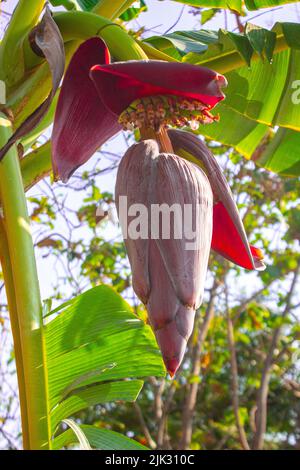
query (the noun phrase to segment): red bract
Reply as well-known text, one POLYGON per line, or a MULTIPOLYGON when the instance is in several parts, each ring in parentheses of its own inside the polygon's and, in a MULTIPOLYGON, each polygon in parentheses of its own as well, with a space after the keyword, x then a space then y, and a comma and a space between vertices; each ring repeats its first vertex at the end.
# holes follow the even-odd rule
POLYGON ((249 246, 243 226, 242 222, 240 218, 239 226, 237 227, 229 213, 222 202, 219 202, 214 205, 213 214, 213 235, 211 248, 232 262, 249 270, 255 269, 260 270, 266 269, 262 260, 263 256, 260 250, 253 246, 249 246), (242 228, 242 233, 237 229, 242 228))
POLYGON ((119 115, 125 109, 135 100, 144 97, 158 95, 172 95, 195 99, 200 101, 206 105, 209 110, 225 97, 219 88, 226 84, 225 78, 210 69, 185 63, 171 63, 160 61, 130 61, 128 62, 118 63, 106 65, 96 65, 91 70, 90 75, 102 99, 109 109, 119 115))
POLYGON ((119 131, 121 127, 115 114, 108 110, 102 101, 89 77, 90 68, 96 63, 109 63, 110 58, 108 50, 103 42, 98 38, 92 38, 82 44, 74 55, 70 63, 63 82, 56 111, 52 136, 52 163, 55 176, 66 182, 73 172, 90 158, 103 143, 119 131))
POLYGON ((157 95, 170 95, 200 100, 209 110, 219 101, 225 98, 220 88, 227 83, 224 77, 206 68, 182 63, 169 63, 161 61, 132 61, 109 64, 109 50, 100 38, 96 37, 90 39, 81 45, 72 58, 64 79, 56 112, 52 137, 52 156, 54 173, 56 177, 66 181, 77 168, 88 160, 103 143, 118 132, 122 128, 118 122, 119 115, 134 101, 140 98, 157 95))
POLYGON ((214 194, 215 203, 213 209, 213 230, 211 248, 229 260, 240 266, 250 270, 261 270, 265 269, 262 252, 258 249, 249 245, 245 230, 237 208, 232 195, 231 190, 216 159, 206 145, 194 135, 188 132, 176 130, 169 130, 168 133, 175 151, 179 154, 181 149, 189 154, 204 170, 207 175, 214 194))

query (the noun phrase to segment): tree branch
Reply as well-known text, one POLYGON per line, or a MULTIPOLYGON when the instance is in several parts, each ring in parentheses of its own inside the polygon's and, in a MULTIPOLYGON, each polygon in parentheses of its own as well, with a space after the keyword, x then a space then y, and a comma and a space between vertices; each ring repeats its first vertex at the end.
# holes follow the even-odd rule
MULTIPOLYGON (((182 435, 179 447, 182 450, 186 450, 190 445, 192 436, 193 424, 193 420, 197 398, 199 383, 198 381, 188 384, 186 396, 182 414, 182 435)), ((202 347, 208 332, 209 326, 214 314, 214 302, 218 283, 215 278, 211 291, 211 293, 204 319, 199 330, 197 341, 193 351, 191 376, 199 376, 201 371, 201 361, 200 363, 202 347)))
POLYGON ((154 440, 152 438, 144 418, 141 408, 137 402, 134 402, 133 405, 140 423, 141 428, 144 435, 147 441, 147 445, 152 449, 156 449, 156 444, 154 440))
MULTIPOLYGON (((274 352, 277 346, 281 332, 281 327, 277 327, 274 331, 268 353, 264 365, 261 378, 261 382, 257 398, 257 409, 255 418, 256 430, 253 440, 253 449, 258 450, 263 449, 264 437, 266 431, 267 415, 267 402, 271 372, 274 360, 274 352)), ((282 318, 285 318, 290 309, 292 298, 297 281, 299 273, 300 266, 298 265, 294 273, 290 288, 287 294, 285 308, 282 314, 282 318)))
POLYGON ((234 329, 229 307, 228 298, 228 289, 225 281, 225 288, 226 310, 227 330, 228 342, 230 354, 231 376, 231 380, 232 402, 239 439, 241 445, 244 450, 250 450, 250 446, 249 446, 244 428, 240 418, 239 409, 239 402, 238 379, 238 368, 237 364, 235 344, 234 337, 234 329))
MULTIPOLYGON (((170 449, 170 442, 169 437, 167 432, 167 420, 169 411, 176 389, 174 380, 170 385, 167 396, 162 406, 162 412, 160 418, 158 422, 157 443, 157 447, 160 449, 166 449, 166 448, 170 449)), ((178 376, 179 371, 177 371, 178 376)))

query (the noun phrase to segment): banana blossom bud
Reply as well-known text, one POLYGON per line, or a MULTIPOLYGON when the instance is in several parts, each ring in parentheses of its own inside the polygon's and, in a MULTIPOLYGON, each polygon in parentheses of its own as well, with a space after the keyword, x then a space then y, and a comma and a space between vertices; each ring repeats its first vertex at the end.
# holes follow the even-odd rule
POLYGON ((155 140, 145 140, 131 147, 126 153, 119 166, 116 185, 116 202, 133 276, 133 288, 147 308, 149 320, 161 350, 167 370, 173 376, 181 363, 194 323, 195 310, 201 305, 211 243, 213 214, 213 197, 211 187, 206 175, 199 167, 173 154, 161 153, 155 140), (161 227, 155 216, 162 210, 161 227), (139 218, 133 217, 139 212, 139 218), (139 227, 139 232, 132 230, 139 227), (126 197, 126 208, 123 202, 126 197))
POLYGON ((207 68, 185 63, 172 63, 150 60, 120 62, 110 63, 110 54, 104 42, 97 36, 82 43, 71 60, 63 81, 56 111, 52 136, 52 160, 55 177, 67 181, 73 172, 93 155, 99 147, 123 128, 128 129, 138 126, 142 114, 151 121, 150 114, 160 114, 159 120, 168 123, 175 119, 174 125, 184 125, 191 119, 196 124, 200 122, 212 122, 215 118, 209 112, 224 96, 220 88, 226 85, 226 79, 221 75, 207 68), (128 109, 132 103, 148 97, 156 97, 149 110, 128 109), (122 120, 118 121, 121 114, 122 120))

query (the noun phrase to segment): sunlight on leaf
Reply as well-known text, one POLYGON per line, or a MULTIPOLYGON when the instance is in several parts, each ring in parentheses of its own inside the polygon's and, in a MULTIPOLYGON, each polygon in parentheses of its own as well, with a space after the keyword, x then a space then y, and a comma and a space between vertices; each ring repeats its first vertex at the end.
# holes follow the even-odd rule
POLYGON ((70 427, 76 436, 80 445, 80 449, 83 450, 92 450, 92 449, 87 438, 81 428, 76 424, 74 420, 68 419, 64 419, 62 422, 66 424, 66 425, 70 427))

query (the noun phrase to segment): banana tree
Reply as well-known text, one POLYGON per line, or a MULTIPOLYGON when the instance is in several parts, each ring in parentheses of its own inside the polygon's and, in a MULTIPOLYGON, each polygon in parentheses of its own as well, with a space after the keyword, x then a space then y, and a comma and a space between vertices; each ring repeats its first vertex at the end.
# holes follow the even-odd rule
MULTIPOLYGON (((194 163, 178 163, 182 168, 201 179, 209 197, 210 210, 208 228, 213 222, 217 231, 207 235, 206 259, 211 246, 229 259, 249 269, 263 268, 261 252, 249 244, 228 187, 213 157, 204 150, 199 153, 197 133, 237 148, 243 154, 257 163, 280 173, 292 175, 298 174, 300 157, 296 145, 299 127, 299 110, 290 101, 299 62, 299 25, 282 23, 270 31, 249 25, 243 35, 229 32, 187 31, 139 40, 128 34, 117 18, 132 18, 135 1, 52 0, 52 6, 63 6, 66 10, 51 14, 48 9, 40 22, 44 6, 42 0, 19 0, 0 46, 0 78, 6 89, 6 99, 0 109, 0 196, 2 212, 0 224, 0 254, 12 326, 20 396, 24 449, 56 449, 78 441, 96 448, 129 449, 142 448, 138 443, 116 433, 88 426, 78 426, 68 418, 88 406, 115 400, 134 401, 142 385, 141 377, 166 373, 152 330, 134 315, 129 305, 108 286, 99 286, 51 311, 42 307, 26 202, 25 191, 51 172, 51 141, 31 149, 37 139, 55 120, 52 157, 56 177, 68 178, 77 166, 88 159, 107 138, 128 124, 140 133, 140 138, 158 140, 161 151, 176 152, 181 157, 194 163), (79 113, 79 142, 81 152, 77 161, 66 161, 68 143, 63 135, 68 123, 68 103, 78 106, 80 95, 90 107, 97 97, 106 113, 96 115, 93 108, 87 109, 100 127, 98 136, 86 113, 79 113), (140 115, 131 114, 149 103, 141 100, 159 94, 164 109, 163 118, 172 116, 171 107, 180 113, 176 122, 159 121, 159 125, 191 126, 188 140, 182 134, 159 132, 152 123, 143 137, 144 125, 140 126, 140 115), (186 91, 175 78, 170 87, 160 81, 164 66, 175 76, 179 70, 203 81, 199 91, 192 79, 186 91), (99 52, 93 49, 90 56, 97 61, 76 66, 79 51, 97 37, 103 53, 99 62, 99 52), (229 84, 226 103, 218 106, 219 119, 209 111, 223 96, 218 87, 227 81, 219 74, 225 74, 229 84), (165 61, 145 87, 145 65, 152 75, 148 61, 165 61), (113 82, 116 89, 128 90, 123 96, 104 93, 113 82), (228 227, 229 236, 219 237, 218 220, 228 227), (285 148, 290 148, 289 159, 281 158, 285 148), (195 120, 199 123, 210 122, 208 126, 191 125, 195 120), (71 429, 60 433, 62 422, 71 429), (109 64, 109 52, 118 63, 109 64), (58 88, 66 70, 60 96, 58 88), (277 80, 274 87, 269 86, 274 76, 277 80), (100 77, 110 74, 108 81, 100 77), (86 132, 85 144, 80 140, 86 132), (66 168, 66 175, 57 169, 66 168), (175 104, 168 98, 176 96, 175 104)), ((170 303, 178 300, 191 314, 199 304, 199 286, 195 286, 190 302, 182 292, 177 266, 169 259, 165 264, 164 282, 170 282, 170 303)), ((189 334, 185 330, 184 321, 175 323, 185 347, 189 334)), ((229 6, 239 12, 243 2, 218 2, 214 5, 209 6, 229 6)), ((172 374, 178 368, 184 349, 180 343, 180 354, 168 369, 172 374)), ((163 353, 166 343, 160 341, 161 324, 154 328, 163 353)), ((139 282, 150 279, 146 270, 141 277, 137 269, 136 278, 139 282)), ((195 262, 195 271, 187 273, 198 279, 202 272, 195 262)), ((140 300, 148 302, 144 294, 139 292, 140 300)), ((168 253, 169 248, 162 246, 158 250, 168 253)), ((136 259, 135 249, 128 255, 136 259)), ((68 128, 69 144, 72 130, 68 128)), ((171 324, 168 317, 163 325, 171 324)), ((262 1, 255 6, 266 6, 262 1)))

